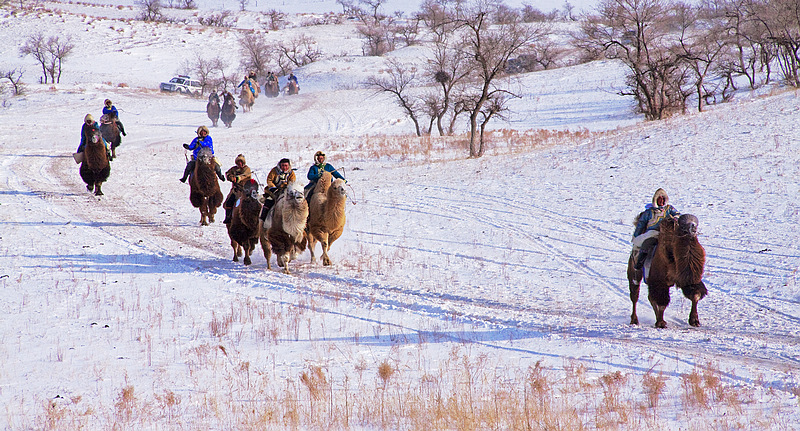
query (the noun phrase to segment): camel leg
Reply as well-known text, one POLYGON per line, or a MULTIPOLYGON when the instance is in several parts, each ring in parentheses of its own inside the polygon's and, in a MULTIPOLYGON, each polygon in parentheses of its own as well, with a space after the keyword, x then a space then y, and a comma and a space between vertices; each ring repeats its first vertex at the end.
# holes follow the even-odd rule
POLYGON ((637 312, 637 303, 639 298, 640 288, 642 276, 642 272, 634 269, 633 264, 634 255, 630 256, 628 265, 627 276, 629 283, 630 298, 632 303, 632 311, 630 323, 632 325, 638 325, 639 323, 637 312))
POLYGON ((315 246, 317 241, 315 237, 309 233, 307 233, 308 243, 308 247, 310 252, 311 258, 311 264, 315 264, 316 262, 316 257, 314 252, 315 246))
POLYGON ((691 300, 692 304, 688 322, 691 326, 696 327, 700 327, 699 317, 697 309, 697 305, 699 301, 699 295, 695 295, 691 300))
POLYGON ((267 268, 271 270, 271 264, 270 262, 271 258, 271 254, 270 245, 266 237, 266 235, 261 235, 260 237, 260 241, 263 253, 267 262, 267 268))
POLYGON ((233 259, 231 259, 235 262, 238 262, 238 257, 240 254, 239 246, 237 242, 232 239, 231 240, 231 246, 233 250, 233 259))
POLYGON ((94 183, 88 183, 86 189, 87 187, 87 191, 92 192, 94 191, 94 183))
POLYGON ((696 327, 700 327, 699 315, 697 310, 697 306, 700 300, 706 296, 708 292, 704 283, 701 280, 700 283, 680 287, 685 297, 689 299, 692 304, 688 322, 690 326, 696 327))
POLYGON ((97 196, 101 196, 104 195, 102 191, 101 190, 101 184, 103 183, 96 183, 95 186, 95 193, 93 193, 97 196))

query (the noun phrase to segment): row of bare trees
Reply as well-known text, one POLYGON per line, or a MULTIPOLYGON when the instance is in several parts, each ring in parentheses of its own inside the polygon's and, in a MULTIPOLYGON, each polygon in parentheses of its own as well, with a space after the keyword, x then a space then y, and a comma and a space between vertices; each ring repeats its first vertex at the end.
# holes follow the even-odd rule
POLYGON ((662 119, 678 112, 686 112, 689 99, 696 99, 696 108, 701 111, 706 104, 728 100, 736 89, 741 77, 753 90, 773 79, 772 67, 777 62, 782 80, 793 86, 800 86, 798 72, 800 64, 800 3, 796 0, 708 0, 700 5, 664 0, 602 0, 596 15, 588 16, 581 22, 581 30, 574 42, 592 57, 604 57, 621 60, 628 68, 626 89, 619 93, 634 96, 641 112, 650 120, 662 119))
POLYGON ((452 134, 459 118, 468 118, 470 157, 481 157, 486 149, 484 135, 487 124, 494 118, 503 117, 508 99, 519 96, 512 90, 510 81, 501 79, 507 75, 507 67, 510 59, 522 53, 530 52, 529 48, 547 38, 550 33, 549 27, 543 23, 524 23, 521 14, 510 13, 499 3, 476 1, 451 1, 429 0, 424 2, 418 16, 433 36, 433 43, 426 69, 419 71, 396 60, 387 61, 386 76, 369 78, 368 85, 378 91, 394 94, 396 100, 415 125, 417 135, 432 133, 434 126, 440 135, 452 134), (425 89, 415 92, 412 87, 428 85, 425 89), (427 121, 427 130, 420 126, 424 117, 427 121))

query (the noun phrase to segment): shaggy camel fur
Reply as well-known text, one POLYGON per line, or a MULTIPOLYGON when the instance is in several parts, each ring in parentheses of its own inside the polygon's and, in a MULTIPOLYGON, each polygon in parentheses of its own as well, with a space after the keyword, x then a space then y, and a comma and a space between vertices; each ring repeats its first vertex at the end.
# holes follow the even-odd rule
POLYGON ((84 157, 79 169, 80 176, 87 185, 87 190, 98 196, 102 195, 101 186, 110 176, 110 167, 106 147, 101 136, 100 130, 92 126, 84 126, 83 131, 86 144, 84 148, 84 157))
POLYGON ((323 265, 332 265, 328 254, 330 247, 334 241, 341 236, 345 223, 346 192, 344 187, 345 181, 341 179, 332 180, 332 173, 325 171, 319 180, 310 199, 307 232, 312 263, 317 262, 313 251, 317 241, 321 242, 322 250, 322 259, 323 265))
POLYGON ((234 96, 230 93, 226 91, 223 95, 223 105, 221 109, 220 118, 226 126, 226 127, 230 128, 232 125, 232 121, 237 117, 235 112, 237 107, 235 101, 234 96))
POLYGON ((270 270, 270 248, 275 255, 278 265, 284 269, 284 273, 289 274, 289 262, 296 259, 299 254, 305 250, 306 246, 305 228, 309 213, 308 204, 304 197, 303 188, 300 184, 291 181, 268 213, 266 221, 261 224, 259 236, 262 248, 270 270))
POLYGON ((212 152, 206 148, 202 148, 198 154, 194 170, 190 178, 190 200, 193 206, 199 209, 201 215, 200 224, 205 226, 214 222, 214 217, 218 208, 222 203, 224 197, 221 191, 215 169, 216 165, 212 152))
MULTIPOLYGON (((674 285, 681 289, 684 296, 692 302, 688 323, 692 326, 700 326, 697 305, 699 301, 707 295, 707 289, 702 280, 705 260, 705 253, 697 238, 698 219, 690 214, 683 214, 677 221, 673 218, 666 218, 661 222, 658 243, 651 259, 645 262, 645 282, 648 286, 648 298, 654 310, 656 319, 655 328, 665 328, 664 313, 670 302, 670 287, 674 285)), ((630 297, 633 307, 630 324, 639 324, 636 309, 643 272, 634 268, 634 261, 636 256, 632 253, 629 259, 627 274, 629 282, 630 297)))
POLYGON ((255 247, 259 240, 259 216, 261 209, 261 204, 258 200, 258 183, 252 179, 245 183, 243 189, 237 190, 236 195, 238 201, 232 212, 231 221, 228 225, 227 228, 234 254, 233 261, 238 261, 238 257, 244 253, 243 263, 246 265, 251 265, 251 255, 255 247))

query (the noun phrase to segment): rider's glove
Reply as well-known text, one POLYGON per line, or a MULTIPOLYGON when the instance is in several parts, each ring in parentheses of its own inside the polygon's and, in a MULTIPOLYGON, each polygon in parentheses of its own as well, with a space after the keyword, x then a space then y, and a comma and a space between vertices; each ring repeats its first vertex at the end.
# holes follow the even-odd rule
POLYGON ((190 148, 189 144, 184 143, 183 146, 184 148, 188 150, 190 148))

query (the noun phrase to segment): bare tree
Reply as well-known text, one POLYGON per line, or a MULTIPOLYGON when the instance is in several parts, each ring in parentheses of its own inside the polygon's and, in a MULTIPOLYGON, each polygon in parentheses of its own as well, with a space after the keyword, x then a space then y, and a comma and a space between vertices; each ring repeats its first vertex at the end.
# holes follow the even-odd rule
POLYGON ((323 54, 317 46, 317 41, 312 37, 304 34, 293 38, 288 41, 281 41, 272 45, 272 50, 276 53, 278 64, 282 72, 287 72, 299 67, 309 64, 322 58, 323 54))
POLYGON ((59 83, 61 77, 63 61, 71 52, 74 47, 69 37, 63 39, 58 36, 51 36, 46 38, 43 34, 39 33, 29 37, 20 48, 21 55, 29 55, 33 56, 42 68, 43 77, 42 82, 47 83, 49 74, 51 83, 59 83))
POLYGON ((0 79, 7 79, 12 86, 14 95, 20 95, 24 93, 24 86, 21 81, 24 70, 21 68, 14 68, 16 69, 4 70, 0 70, 0 79))
POLYGON ((49 37, 46 47, 50 59, 47 70, 51 77, 51 82, 59 83, 63 68, 62 69, 63 63, 67 56, 69 56, 74 48, 74 45, 69 37, 62 39, 58 36, 49 37))
POLYGON ((685 111, 685 102, 688 96, 684 90, 687 78, 686 70, 681 58, 674 49, 676 43, 673 31, 675 27, 674 15, 667 6, 667 0, 602 0, 598 8, 600 14, 588 17, 582 23, 579 45, 594 46, 603 51, 608 58, 619 59, 626 65, 629 71, 626 80, 627 90, 621 91, 621 95, 632 95, 637 102, 639 109, 648 120, 662 119, 677 111, 681 112, 685 111))
POLYGON ((467 79, 471 72, 471 64, 468 58, 464 55, 465 49, 462 38, 449 38, 445 35, 434 44, 431 56, 428 62, 428 72, 439 89, 438 94, 428 96, 427 106, 435 121, 439 134, 443 136, 453 134, 457 118, 464 110, 455 108, 454 97, 459 88, 463 88, 467 79), (445 132, 444 123, 449 115, 448 127, 445 132))
POLYGON ((238 1, 240 7, 240 11, 245 11, 250 2, 250 0, 238 0, 238 1))
POLYGON ((420 107, 420 100, 410 95, 408 91, 409 86, 416 80, 416 76, 417 70, 412 67, 408 67, 404 65, 396 59, 391 59, 387 61, 387 73, 390 75, 386 78, 374 77, 370 77, 367 81, 368 86, 375 89, 379 92, 386 92, 394 95, 398 104, 413 122, 417 136, 421 136, 421 131, 418 118, 418 111, 420 107))
MULTIPOLYGON (((181 64, 181 70, 188 75, 192 76, 200 82, 202 88, 201 93, 218 89, 226 88, 228 84, 233 84, 230 78, 226 77, 225 64, 219 57, 211 58, 205 58, 198 54, 194 58, 181 64)), ((227 75, 232 77, 232 73, 227 75)))
POLYGON ((269 69, 269 65, 272 60, 271 47, 262 34, 258 33, 246 33, 239 39, 241 64, 244 69, 256 72, 258 76, 265 76, 269 69))
POLYGON ((272 9, 264 13, 268 20, 267 24, 265 26, 266 29, 274 31, 282 29, 286 27, 286 14, 274 9, 272 9))
POLYGON ((41 67, 42 69, 42 82, 47 84, 47 76, 48 54, 47 45, 45 37, 42 33, 38 33, 29 37, 20 48, 20 53, 23 55, 29 55, 35 58, 41 67))
POLYGON ((492 117, 502 110, 502 105, 508 96, 515 96, 499 81, 505 72, 508 60, 527 46, 544 36, 543 28, 522 23, 519 18, 500 24, 493 24, 489 19, 491 10, 482 2, 475 2, 469 15, 456 19, 464 32, 465 54, 472 64, 470 68, 473 72, 474 82, 466 105, 469 115, 470 157, 481 157, 485 152, 484 132, 485 126, 492 117))
POLYGON ((800 0, 764 0, 763 2, 758 1, 759 9, 763 21, 769 32, 768 40, 777 48, 779 63, 784 80, 794 87, 800 87, 800 0))
POLYGON ((145 21, 163 21, 164 17, 161 10, 162 6, 161 0, 135 0, 134 3, 139 9, 139 19, 145 21))

